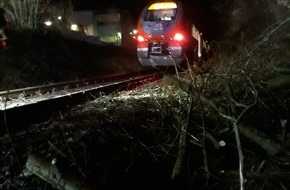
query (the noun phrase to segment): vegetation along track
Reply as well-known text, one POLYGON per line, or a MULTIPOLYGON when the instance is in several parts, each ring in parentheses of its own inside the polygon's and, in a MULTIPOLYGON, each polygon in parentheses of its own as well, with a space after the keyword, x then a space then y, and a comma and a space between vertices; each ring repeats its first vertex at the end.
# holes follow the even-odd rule
POLYGON ((162 73, 155 70, 144 70, 144 71, 106 76, 92 79, 73 81, 60 83, 41 86, 37 86, 24 88, 5 91, 0 92, 0 103, 1 121, 10 122, 22 122, 30 117, 27 115, 33 115, 33 118, 42 118, 34 113, 48 113, 54 110, 63 109, 71 105, 75 105, 86 101, 96 97, 99 93, 110 93, 115 91, 131 89, 139 85, 159 79, 164 76, 162 73))

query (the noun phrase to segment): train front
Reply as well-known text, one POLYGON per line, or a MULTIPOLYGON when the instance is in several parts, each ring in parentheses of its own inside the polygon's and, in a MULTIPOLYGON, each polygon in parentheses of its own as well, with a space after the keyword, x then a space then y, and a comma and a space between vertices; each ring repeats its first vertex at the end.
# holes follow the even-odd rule
POLYGON ((145 7, 142 12, 138 21, 137 28, 138 32, 137 37, 137 54, 139 62, 144 66, 158 67, 159 66, 172 66, 176 64, 178 66, 185 58, 183 51, 186 32, 183 11, 182 7, 180 2, 162 2, 158 3, 155 3, 145 7))

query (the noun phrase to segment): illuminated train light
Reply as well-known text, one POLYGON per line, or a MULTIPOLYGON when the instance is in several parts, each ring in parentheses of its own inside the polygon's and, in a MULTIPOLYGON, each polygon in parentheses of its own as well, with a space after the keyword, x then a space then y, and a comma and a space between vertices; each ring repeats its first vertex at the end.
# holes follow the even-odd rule
POLYGON ((173 38, 175 41, 182 41, 184 38, 184 36, 180 33, 176 33, 173 38))
POLYGON ((143 36, 139 35, 137 38, 138 41, 140 42, 144 42, 145 40, 143 36))
POLYGON ((168 9, 173 9, 177 8, 177 7, 176 3, 172 2, 159 2, 161 3, 156 3, 151 5, 148 9, 149 10, 153 10, 168 9))

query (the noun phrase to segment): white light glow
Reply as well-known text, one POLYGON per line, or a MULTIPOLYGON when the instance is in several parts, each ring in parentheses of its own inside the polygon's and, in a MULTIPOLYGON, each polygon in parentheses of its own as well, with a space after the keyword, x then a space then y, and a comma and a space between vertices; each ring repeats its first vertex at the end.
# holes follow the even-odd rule
POLYGON ((49 21, 45 21, 44 24, 47 26, 51 26, 52 24, 52 22, 48 20, 49 21))
POLYGON ((71 30, 76 31, 78 30, 78 28, 77 24, 72 24, 71 26, 71 30))

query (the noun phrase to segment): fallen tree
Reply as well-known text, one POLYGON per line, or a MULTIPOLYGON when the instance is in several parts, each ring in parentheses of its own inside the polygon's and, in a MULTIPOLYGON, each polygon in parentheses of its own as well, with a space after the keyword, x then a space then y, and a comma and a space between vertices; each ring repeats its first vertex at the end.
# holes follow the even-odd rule
POLYGON ((27 169, 36 175, 50 184, 55 188, 62 190, 94 190, 96 189, 95 185, 93 185, 82 178, 77 174, 79 173, 75 171, 71 171, 68 167, 63 166, 63 165, 60 167, 56 160, 48 160, 43 158, 43 157, 36 155, 30 155, 27 160, 26 165, 27 169))

